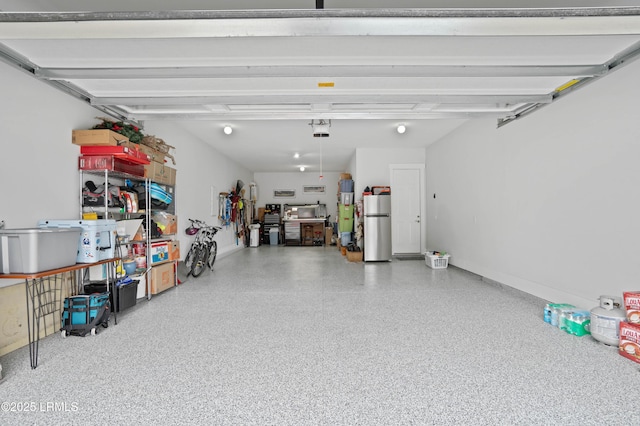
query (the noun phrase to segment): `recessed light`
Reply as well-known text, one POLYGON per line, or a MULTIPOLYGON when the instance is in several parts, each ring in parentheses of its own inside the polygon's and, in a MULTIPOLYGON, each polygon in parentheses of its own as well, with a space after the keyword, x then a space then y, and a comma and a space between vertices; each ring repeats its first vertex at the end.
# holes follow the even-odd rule
POLYGON ((298 159, 300 157, 299 153, 295 153, 294 156, 295 159, 298 159))
POLYGON ((405 125, 401 125, 403 124, 397 126, 397 131, 400 135, 401 134, 405 133, 406 129, 405 125))
POLYGON ((223 130, 225 134, 230 135, 233 131, 232 127, 230 126, 225 126, 223 130))
POLYGON ((300 166, 299 170, 302 172, 306 171, 305 170, 305 167, 304 166, 300 166))

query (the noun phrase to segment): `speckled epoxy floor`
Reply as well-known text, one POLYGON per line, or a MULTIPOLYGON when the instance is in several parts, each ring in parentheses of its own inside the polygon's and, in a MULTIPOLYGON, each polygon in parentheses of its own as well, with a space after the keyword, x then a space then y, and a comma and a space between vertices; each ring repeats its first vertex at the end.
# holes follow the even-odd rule
POLYGON ((119 316, 119 323, 90 338, 50 336, 41 341, 38 369, 30 370, 27 347, 1 358, 5 379, 0 385, 0 402, 30 404, 36 411, 0 412, 1 425, 53 424, 364 425, 556 425, 640 425, 639 391, 639 366, 589 337, 573 337, 542 322, 544 301, 484 281, 460 269, 432 270, 419 260, 395 260, 389 263, 348 263, 334 247, 263 247, 246 249, 216 261, 215 270, 142 303, 119 316))

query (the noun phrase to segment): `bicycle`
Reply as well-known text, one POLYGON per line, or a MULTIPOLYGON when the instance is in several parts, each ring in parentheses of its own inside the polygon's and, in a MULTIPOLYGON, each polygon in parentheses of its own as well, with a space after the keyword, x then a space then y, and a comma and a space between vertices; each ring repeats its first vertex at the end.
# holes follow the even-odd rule
POLYGON ((185 258, 185 265, 187 269, 192 276, 197 277, 203 272, 206 265, 212 270, 217 254, 217 243, 214 239, 215 234, 223 228, 209 225, 204 222, 199 220, 188 219, 191 225, 184 231, 189 235, 195 235, 195 239, 192 244, 185 258))

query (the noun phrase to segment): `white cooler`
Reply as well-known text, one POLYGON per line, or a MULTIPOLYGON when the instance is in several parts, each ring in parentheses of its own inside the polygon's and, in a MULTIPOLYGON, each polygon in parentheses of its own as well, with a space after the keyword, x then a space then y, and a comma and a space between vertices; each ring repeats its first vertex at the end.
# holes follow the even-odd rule
POLYGON ((83 228, 78 243, 77 263, 91 263, 115 257, 116 229, 116 220, 103 219, 101 220, 42 220, 38 222, 38 228, 83 228))

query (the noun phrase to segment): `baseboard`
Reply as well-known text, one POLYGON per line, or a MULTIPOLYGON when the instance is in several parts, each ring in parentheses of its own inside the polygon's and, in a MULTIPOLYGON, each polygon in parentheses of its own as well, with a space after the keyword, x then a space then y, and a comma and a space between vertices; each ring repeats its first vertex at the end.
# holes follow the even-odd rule
POLYGON ((395 254, 392 256, 394 259, 401 260, 423 260, 425 259, 424 255, 423 255, 419 253, 410 253, 406 254, 395 254))
POLYGON ((219 248, 217 255, 217 259, 221 259, 230 255, 238 252, 246 248, 249 248, 242 245, 237 246, 233 245, 235 246, 228 246, 223 248, 219 248))
POLYGON ((523 299, 527 299, 536 304, 543 306, 551 302, 547 300, 522 290, 513 287, 499 282, 486 277, 481 276, 481 280, 485 283, 498 288, 503 291, 507 292, 515 296, 523 299))
POLYGON ((592 309, 594 302, 582 297, 542 284, 488 269, 456 258, 450 265, 452 264, 458 268, 480 276, 486 284, 498 285, 505 289, 518 292, 529 297, 535 298, 541 303, 545 304, 550 302, 557 303, 569 303, 584 309, 592 309))

